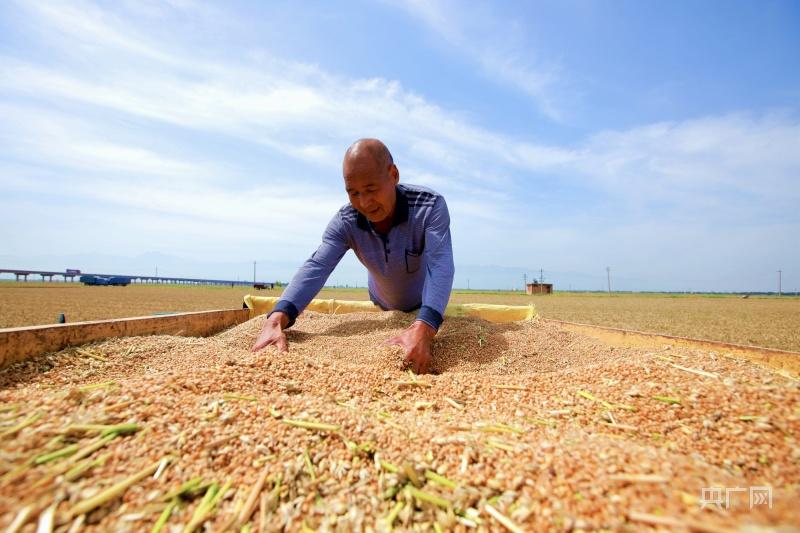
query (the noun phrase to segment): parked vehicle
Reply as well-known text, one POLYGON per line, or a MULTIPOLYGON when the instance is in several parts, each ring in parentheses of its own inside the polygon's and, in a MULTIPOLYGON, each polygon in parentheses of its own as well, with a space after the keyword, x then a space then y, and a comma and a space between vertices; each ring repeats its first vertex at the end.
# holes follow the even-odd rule
POLYGON ((106 276, 82 275, 79 279, 80 282, 86 285, 93 286, 128 286, 131 282, 131 278, 123 276, 106 276))

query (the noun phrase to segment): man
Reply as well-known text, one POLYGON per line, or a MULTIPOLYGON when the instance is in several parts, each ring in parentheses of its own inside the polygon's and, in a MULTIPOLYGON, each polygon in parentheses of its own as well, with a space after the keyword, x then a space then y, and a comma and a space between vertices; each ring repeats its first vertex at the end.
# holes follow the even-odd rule
POLYGON ((341 208, 328 225, 318 249, 301 267, 270 314, 252 350, 256 351, 273 344, 282 352, 288 349, 284 330, 292 325, 314 296, 321 290, 331 273, 348 249, 352 249, 368 272, 368 286, 371 300, 384 310, 418 311, 416 321, 400 334, 385 343, 401 346, 406 354, 403 366, 412 368, 417 374, 428 373, 431 363, 431 343, 441 324, 452 286, 454 271, 448 210, 443 196, 427 188, 399 183, 399 172, 387 147, 378 139, 360 139, 347 149, 343 163, 344 182, 350 203, 341 208))

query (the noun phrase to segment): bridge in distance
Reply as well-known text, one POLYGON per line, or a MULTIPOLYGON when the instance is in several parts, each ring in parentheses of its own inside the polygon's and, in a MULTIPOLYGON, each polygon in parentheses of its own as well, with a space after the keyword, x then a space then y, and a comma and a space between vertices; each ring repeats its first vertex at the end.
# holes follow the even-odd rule
POLYGON ((261 285, 267 287, 274 286, 273 282, 258 282, 194 278, 115 274, 86 273, 79 270, 51 271, 16 269, 0 269, 0 274, 14 274, 16 281, 28 281, 28 276, 41 276, 41 280, 53 282, 54 278, 63 277, 64 282, 73 282, 76 277, 85 276, 112 277, 121 277, 130 278, 132 283, 151 284, 173 284, 206 285, 255 286, 261 285))

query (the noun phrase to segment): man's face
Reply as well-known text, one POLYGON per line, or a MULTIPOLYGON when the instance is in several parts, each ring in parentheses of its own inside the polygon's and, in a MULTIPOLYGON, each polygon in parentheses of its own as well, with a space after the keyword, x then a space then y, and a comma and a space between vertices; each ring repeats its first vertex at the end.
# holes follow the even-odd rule
POLYGON ((345 186, 351 205, 373 223, 383 222, 393 216, 396 202, 396 196, 395 187, 399 180, 399 173, 395 165, 391 164, 382 168, 370 155, 364 154, 347 159, 344 163, 343 168, 345 186))

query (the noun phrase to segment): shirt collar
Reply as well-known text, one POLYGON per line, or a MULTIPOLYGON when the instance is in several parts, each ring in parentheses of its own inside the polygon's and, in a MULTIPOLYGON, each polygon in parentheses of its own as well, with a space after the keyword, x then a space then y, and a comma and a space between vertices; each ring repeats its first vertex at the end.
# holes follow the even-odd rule
MULTIPOLYGON (((392 227, 402 224, 408 220, 409 210, 408 199, 400 187, 396 187, 396 203, 393 218, 392 227)), ((373 227, 362 213, 358 212, 356 221, 359 228, 365 231, 370 231, 373 227)))

